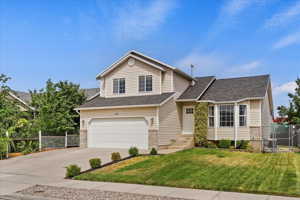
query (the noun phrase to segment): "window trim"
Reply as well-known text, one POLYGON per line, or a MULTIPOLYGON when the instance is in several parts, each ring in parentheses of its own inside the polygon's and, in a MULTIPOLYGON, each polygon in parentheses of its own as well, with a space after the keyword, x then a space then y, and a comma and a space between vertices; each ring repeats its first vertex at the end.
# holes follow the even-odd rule
POLYGON ((149 75, 139 75, 138 78, 138 92, 146 93, 151 92, 153 92, 153 77, 150 73, 149 75), (147 90, 147 77, 151 77, 151 90, 147 90), (140 86, 140 77, 144 77, 144 86, 143 90, 139 90, 141 89, 140 86))
POLYGON ((234 128, 235 126, 235 120, 236 122, 235 117, 236 112, 235 109, 235 105, 233 104, 219 104, 218 107, 218 113, 219 111, 218 115, 218 119, 219 119, 218 123, 218 127, 221 128, 234 128), (223 106, 231 106, 233 109, 233 121, 232 119, 233 123, 232 126, 225 126, 227 125, 223 126, 221 124, 221 107, 223 106))
POLYGON ((215 126, 215 106, 213 105, 209 105, 208 108, 208 127, 210 128, 214 128, 215 126), (209 113, 211 106, 213 109, 213 115, 210 115, 210 111, 209 113), (214 119, 213 120, 213 126, 210 125, 210 118, 214 119))
POLYGON ((239 127, 247 127, 248 125, 247 121, 249 120, 247 120, 248 114, 248 109, 247 111, 248 107, 246 104, 240 104, 238 105, 239 109, 238 111, 239 119, 238 117, 239 123, 239 127), (240 115, 240 106, 245 106, 245 114, 244 115, 240 115), (240 117, 244 117, 245 121, 245 125, 241 126, 240 122, 241 123, 240 117))
POLYGON ((194 114, 194 108, 192 107, 185 107, 185 112, 186 116, 188 114, 194 114), (192 112, 187 112, 187 110, 192 110, 192 112))
POLYGON ((113 94, 119 94, 117 95, 121 94, 125 94, 126 92, 126 79, 124 78, 113 78, 113 94), (121 93, 120 90, 120 84, 121 86, 120 81, 123 80, 124 80, 124 92, 121 93), (115 87, 114 82, 117 81, 117 92, 114 91, 115 87))

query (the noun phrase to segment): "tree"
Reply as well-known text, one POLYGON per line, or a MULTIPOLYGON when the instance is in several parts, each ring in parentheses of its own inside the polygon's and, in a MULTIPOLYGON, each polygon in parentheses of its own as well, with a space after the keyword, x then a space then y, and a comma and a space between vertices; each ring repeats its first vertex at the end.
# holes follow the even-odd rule
POLYGON ((49 79, 46 84, 46 88, 39 91, 31 91, 32 101, 32 105, 36 110, 36 115, 35 120, 42 131, 52 134, 60 134, 66 131, 73 131, 79 128, 79 114, 73 109, 81 105, 85 100, 85 94, 80 90, 80 86, 67 81, 61 81, 57 83, 54 83, 49 79))
POLYGON ((288 107, 284 106, 280 106, 276 109, 278 109, 278 114, 282 117, 287 117, 289 122, 292 124, 300 124, 300 80, 299 78, 295 81, 297 86, 295 89, 295 93, 294 94, 290 93, 288 95, 290 99, 290 102, 288 107))
POLYGON ((7 85, 7 82, 11 79, 4 74, 0 74, 0 136, 3 136, 8 129, 16 124, 21 112, 20 109, 17 104, 9 95, 10 89, 7 85))

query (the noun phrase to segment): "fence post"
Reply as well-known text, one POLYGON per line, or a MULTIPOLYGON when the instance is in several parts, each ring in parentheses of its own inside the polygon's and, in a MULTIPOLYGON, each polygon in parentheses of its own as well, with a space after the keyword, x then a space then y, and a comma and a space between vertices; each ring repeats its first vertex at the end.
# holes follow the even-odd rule
POLYGON ((39 151, 43 150, 42 149, 42 134, 40 129, 39 134, 39 151))
MULTIPOLYGON (((7 142, 6 156, 6 158, 10 157, 8 156, 9 152, 9 142, 7 142)), ((7 130, 6 132, 6 134, 7 140, 9 138, 9 134, 7 130)))
POLYGON ((68 132, 66 130, 65 135, 65 148, 69 147, 68 146, 68 132))

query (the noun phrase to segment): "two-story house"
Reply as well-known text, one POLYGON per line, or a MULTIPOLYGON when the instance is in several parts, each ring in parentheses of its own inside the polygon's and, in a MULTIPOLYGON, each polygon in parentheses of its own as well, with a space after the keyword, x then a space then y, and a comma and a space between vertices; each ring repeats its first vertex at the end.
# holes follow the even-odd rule
POLYGON ((270 79, 269 75, 223 79, 217 79, 213 76, 203 77, 193 77, 174 67, 135 51, 131 51, 96 76, 100 83, 100 94, 76 109, 80 112, 80 123, 81 147, 118 148, 127 148, 134 146, 143 149, 148 149, 152 147, 163 148, 183 140, 182 138, 193 138, 194 128, 194 106, 200 102, 208 102, 208 121, 207 139, 212 140, 228 139, 233 140, 251 140, 253 144, 259 147, 263 136, 267 130, 262 127, 269 126, 273 117, 273 106, 270 79))

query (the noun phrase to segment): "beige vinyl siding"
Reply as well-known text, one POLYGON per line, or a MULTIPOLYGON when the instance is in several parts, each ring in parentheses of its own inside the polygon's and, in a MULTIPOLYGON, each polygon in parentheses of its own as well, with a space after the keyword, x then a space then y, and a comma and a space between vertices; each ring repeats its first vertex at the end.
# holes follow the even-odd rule
POLYGON ((173 89, 173 81, 172 83, 173 77, 173 71, 169 69, 166 68, 166 71, 162 73, 162 93, 171 92, 175 91, 173 89))
POLYGON ((190 81, 187 80, 181 76, 174 72, 173 74, 174 86, 174 90, 176 93, 176 97, 177 97, 183 93, 187 88, 190 84, 190 81))
POLYGON ((270 135, 271 129, 272 117, 270 107, 269 95, 267 92, 266 95, 263 101, 262 106, 262 133, 265 138, 268 138, 270 135))
POLYGON ((208 132, 207 137, 208 140, 215 140, 215 128, 208 128, 208 132))
POLYGON ((149 126, 150 129, 158 129, 158 125, 157 112, 156 107, 148 107, 144 108, 131 108, 111 109, 91 110, 80 110, 81 127, 79 127, 83 130, 87 129, 88 124, 89 120, 93 119, 94 118, 110 118, 131 117, 145 117, 149 126))
POLYGON ((115 69, 110 73, 105 76, 105 97, 109 97, 130 96, 147 95, 160 94, 161 88, 161 75, 160 70, 157 69, 147 64, 137 60, 135 60, 135 64, 133 66, 129 66, 126 61, 120 64, 120 66, 115 69), (138 89, 138 77, 141 75, 152 75, 152 92, 139 92, 138 89), (116 78, 125 78, 125 94, 113 94, 113 79, 115 79, 116 78))
POLYGON ((250 115, 249 126, 254 127, 261 126, 261 100, 251 100, 250 103, 250 115))
POLYGON ((223 128, 217 128, 217 139, 220 140, 225 139, 234 140, 234 128, 230 128, 224 127, 225 128, 221 127, 223 128))
POLYGON ((166 145, 170 144, 173 140, 175 140, 177 136, 181 131, 179 119, 179 115, 177 110, 177 106, 175 101, 172 97, 169 101, 162 105, 159 109, 159 133, 158 137, 159 145, 166 145))

